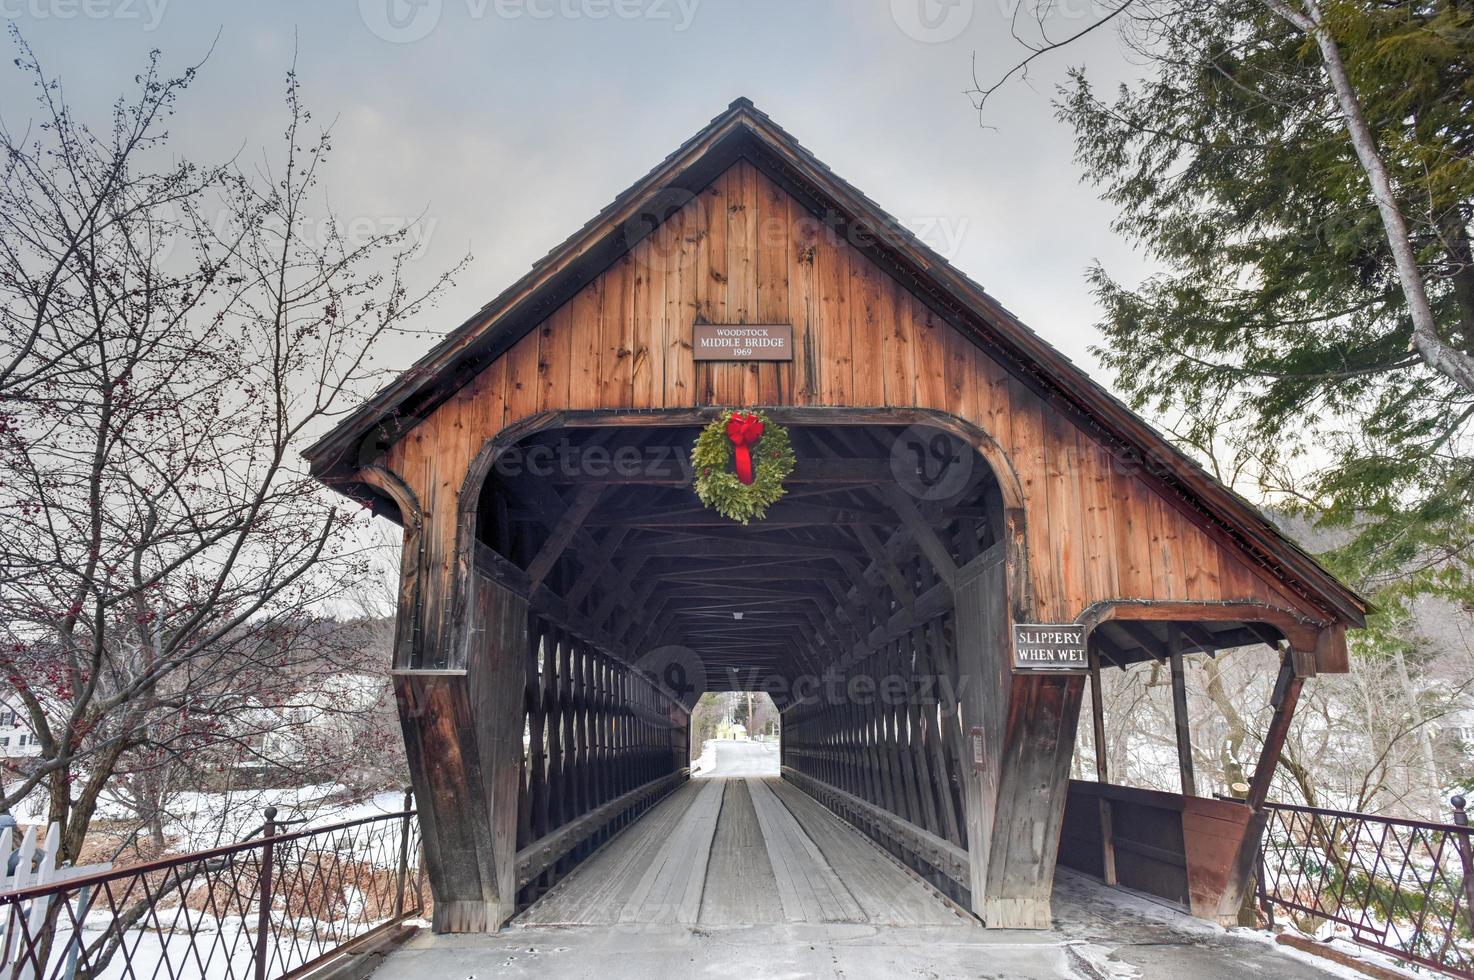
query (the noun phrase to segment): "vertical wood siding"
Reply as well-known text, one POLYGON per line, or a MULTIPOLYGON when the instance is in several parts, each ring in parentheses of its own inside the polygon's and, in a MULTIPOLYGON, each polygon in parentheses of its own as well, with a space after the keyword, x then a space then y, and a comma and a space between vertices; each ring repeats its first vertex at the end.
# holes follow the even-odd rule
MULTIPOLYGON (((417 494, 428 516, 426 562, 436 575, 450 575, 458 496, 471 460, 503 426, 541 411, 575 408, 635 409, 765 405, 927 408, 949 412, 987 431, 1006 451, 1024 492, 1036 616, 1045 621, 1071 620, 1098 599, 1257 600, 1324 618, 1236 548, 1225 546, 1147 479, 1118 464, 1100 441, 941 319, 855 248, 836 236, 745 160, 733 166, 391 448, 387 463, 417 494), (689 341, 696 318, 714 322, 789 322, 795 327, 793 363, 694 363, 689 341)), ((428 630, 444 611, 430 609, 428 630)))

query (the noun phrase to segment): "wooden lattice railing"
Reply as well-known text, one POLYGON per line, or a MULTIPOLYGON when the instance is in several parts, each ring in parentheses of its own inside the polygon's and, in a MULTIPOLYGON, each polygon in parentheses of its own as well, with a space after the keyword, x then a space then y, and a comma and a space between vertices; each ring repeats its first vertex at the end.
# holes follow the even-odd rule
POLYGON ((532 901, 567 871, 683 781, 687 772, 689 715, 685 707, 667 695, 646 677, 542 616, 532 615, 524 677, 525 753, 521 770, 518 815, 518 869, 519 905, 532 901))
POLYGON ((910 626, 874 648, 843 675, 816 685, 812 693, 785 711, 782 749, 786 776, 947 893, 960 898, 969 887, 966 853, 966 827, 961 790, 962 737, 953 700, 952 614, 944 612, 910 626))

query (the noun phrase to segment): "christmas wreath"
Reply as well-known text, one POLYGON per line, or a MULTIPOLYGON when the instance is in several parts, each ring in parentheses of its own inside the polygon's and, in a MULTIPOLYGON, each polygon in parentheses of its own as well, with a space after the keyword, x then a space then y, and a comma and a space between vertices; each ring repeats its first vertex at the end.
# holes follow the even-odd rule
POLYGON ((691 457, 695 473, 695 490, 702 503, 730 519, 746 525, 753 519, 763 519, 768 507, 785 495, 784 481, 794 469, 795 459, 786 427, 770 421, 762 412, 727 411, 706 427, 696 440, 691 457))

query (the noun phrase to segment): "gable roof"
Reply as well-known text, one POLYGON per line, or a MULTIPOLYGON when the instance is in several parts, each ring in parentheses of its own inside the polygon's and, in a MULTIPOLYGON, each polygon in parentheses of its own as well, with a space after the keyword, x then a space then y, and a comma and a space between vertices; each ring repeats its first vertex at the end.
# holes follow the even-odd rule
POLYGON ((645 237, 676 208, 739 160, 744 158, 840 232, 868 243, 859 249, 946 320, 995 357, 1054 408, 1065 411, 1100 438, 1137 455, 1165 483, 1242 545, 1254 560, 1300 583, 1318 603, 1349 624, 1362 625, 1370 605, 1280 532, 1257 509, 1223 485, 973 281, 910 232, 872 200, 837 175, 747 99, 741 97, 540 260, 523 277, 449 333, 435 347, 304 452, 315 477, 346 492, 353 492, 357 468, 379 455, 645 237))

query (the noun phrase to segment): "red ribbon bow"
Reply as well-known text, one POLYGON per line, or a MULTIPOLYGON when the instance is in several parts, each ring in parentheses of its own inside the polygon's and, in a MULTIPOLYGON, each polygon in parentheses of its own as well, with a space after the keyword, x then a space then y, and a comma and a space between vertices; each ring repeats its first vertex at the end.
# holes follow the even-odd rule
POLYGON ((764 426, 759 417, 754 414, 733 413, 727 424, 726 433, 734 448, 734 464, 737 477, 741 483, 750 485, 754 479, 753 465, 751 455, 751 447, 763 436, 764 426))

